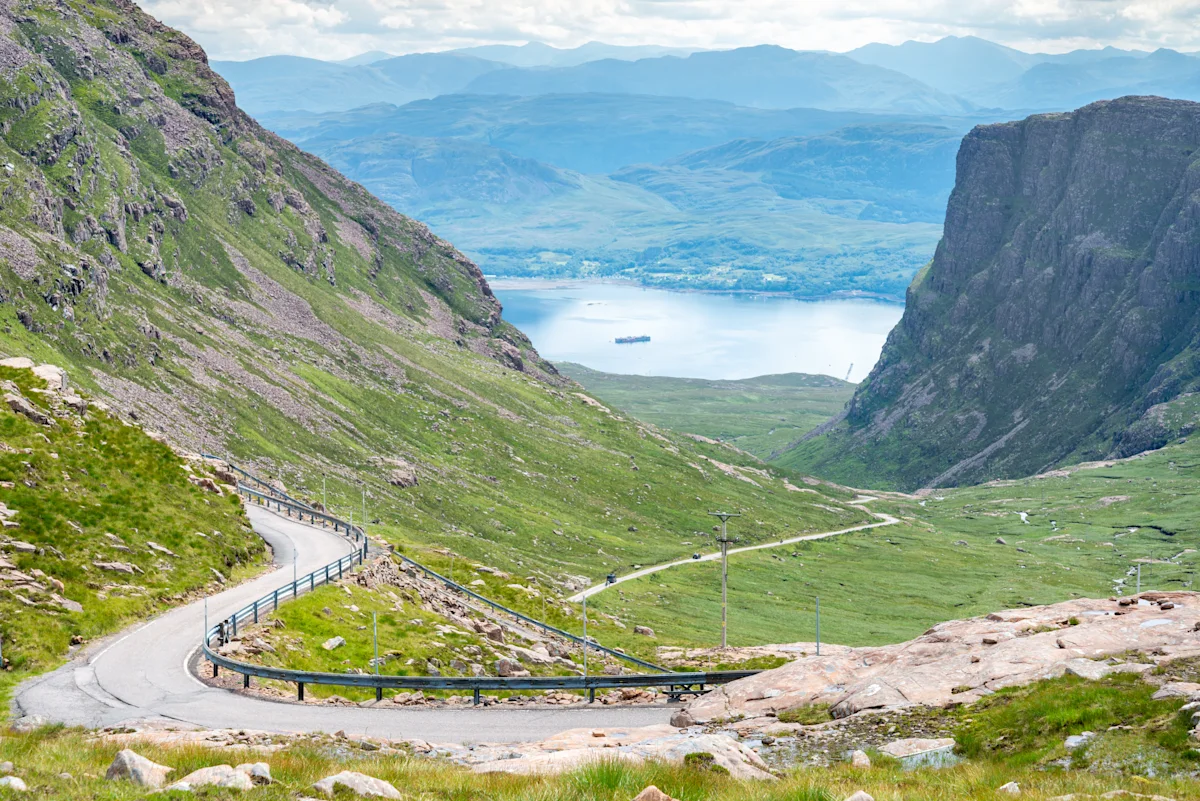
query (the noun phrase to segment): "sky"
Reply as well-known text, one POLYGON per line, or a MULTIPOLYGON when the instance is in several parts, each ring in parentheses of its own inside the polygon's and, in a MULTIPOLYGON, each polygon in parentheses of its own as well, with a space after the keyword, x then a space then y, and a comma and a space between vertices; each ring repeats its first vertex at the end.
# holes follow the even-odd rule
POLYGON ((974 35, 1032 52, 1057 52, 1110 45, 1126 48, 1200 50, 1200 0, 519 0, 140 0, 146 11, 195 38, 215 60, 240 60, 282 53, 334 60, 377 49, 398 55, 486 44, 522 44, 535 40, 567 49, 593 40, 622 45, 651 44, 699 48, 723 48, 770 43, 798 49, 848 50, 870 42, 932 41, 947 35, 974 35))

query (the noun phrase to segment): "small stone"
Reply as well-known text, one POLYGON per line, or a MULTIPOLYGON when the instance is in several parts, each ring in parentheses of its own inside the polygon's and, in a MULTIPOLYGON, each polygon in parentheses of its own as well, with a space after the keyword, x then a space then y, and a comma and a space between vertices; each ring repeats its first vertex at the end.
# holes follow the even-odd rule
POLYGON ((332 651, 339 647, 343 646, 346 642, 344 638, 340 636, 336 636, 324 642, 321 647, 327 651, 332 651))
POLYGON ((868 755, 863 750, 855 750, 852 754, 850 760, 852 767, 862 769, 867 769, 871 767, 871 761, 868 755))
POLYGON ((0 789, 7 789, 16 792, 25 792, 29 789, 23 780, 15 776, 7 776, 0 779, 0 789))
POLYGON ((1019 785, 1015 782, 1009 782, 996 789, 996 793, 1001 793, 1014 796, 1022 794, 1019 785))
POLYGON ((844 800, 847 801, 875 801, 873 797, 867 793, 859 790, 844 800))
POLYGON ((995 541, 997 545, 998 544, 1002 545, 1006 545, 1008 544, 1006 540, 1005 539, 1001 537, 997 537, 995 541))
POLYGON ((653 629, 649 627, 638 625, 634 626, 634 633, 637 634, 650 637, 655 637, 655 633, 653 629))
POLYGON ((14 764, 10 761, 6 761, 4 762, 0 762, 0 775, 7 775, 11 774, 15 772, 14 764))

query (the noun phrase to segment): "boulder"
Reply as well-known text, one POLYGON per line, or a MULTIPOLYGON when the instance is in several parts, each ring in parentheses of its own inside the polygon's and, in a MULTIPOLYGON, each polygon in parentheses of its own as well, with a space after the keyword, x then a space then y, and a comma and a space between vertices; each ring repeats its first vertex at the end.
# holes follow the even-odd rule
POLYGON ((24 781, 18 777, 14 776, 6 776, 0 779, 0 789, 6 789, 13 792, 26 792, 28 788, 24 781))
POLYGON ((64 369, 55 365, 43 364, 32 368, 33 374, 45 381, 49 389, 56 392, 60 392, 65 391, 68 385, 67 375, 64 369))
POLYGON ((24 416, 30 420, 40 425, 48 426, 52 424, 52 419, 32 404, 23 396, 10 392, 4 394, 3 401, 11 411, 24 416))
POLYGON ((928 752, 954 748, 955 742, 953 738, 908 738, 891 742, 879 748, 879 752, 897 759, 904 759, 928 752))
POLYGON ((893 687, 887 684, 877 682, 873 682, 866 685, 848 690, 847 694, 830 709, 831 715, 836 718, 844 718, 864 710, 901 706, 907 703, 905 696, 893 687))
POLYGON ((213 787, 242 790, 254 789, 255 784, 248 773, 240 771, 229 765, 218 765, 199 769, 192 772, 179 781, 165 788, 168 791, 174 790, 191 791, 201 787, 213 787))
POLYGON ((1065 673, 1085 679, 1095 681, 1103 678, 1113 671, 1113 667, 1103 662, 1099 662, 1084 658, 1076 658, 1068 661, 1065 666, 1065 673))
POLYGON ((10 725, 10 729, 16 733, 27 733, 49 725, 48 719, 40 715, 27 715, 14 720, 10 725))
POLYGON ((324 650, 329 651, 335 650, 337 648, 343 646, 346 642, 344 638, 345 637, 337 636, 326 640, 321 646, 324 650))
POLYGON ((166 780, 168 773, 172 772, 173 768, 157 764, 129 749, 124 749, 117 754, 106 773, 106 779, 111 780, 125 779, 139 786, 157 788, 162 787, 166 780))
POLYGON ((662 791, 654 785, 650 785, 641 791, 634 799, 634 801, 676 801, 673 798, 662 791))
POLYGON ((0 367, 5 367, 17 369, 33 369, 35 365, 34 361, 27 357, 13 357, 0 360, 0 367))
POLYGON ((634 633, 637 634, 650 637, 655 637, 655 633, 653 629, 649 627, 638 625, 634 626, 634 633))
POLYGON ((508 678, 526 677, 530 675, 529 671, 525 670, 517 661, 505 657, 497 660, 495 667, 497 675, 501 677, 508 678))
POLYGON ((696 721, 686 709, 680 709, 675 712, 670 719, 670 725, 677 728, 687 728, 696 725, 696 721))
POLYGON ((314 789, 329 797, 333 797, 337 787, 342 787, 362 797, 376 797, 390 799, 398 799, 402 798, 401 794, 388 782, 353 771, 344 771, 335 775, 325 778, 313 785, 314 789))
POLYGON ((1021 794, 1021 790, 1019 786, 1016 782, 1009 782, 996 789, 996 792, 1002 794, 1016 796, 1021 794))
POLYGON ((262 762, 256 763, 246 763, 236 766, 235 770, 246 774, 256 786, 265 786, 273 783, 269 764, 262 762))
POLYGON ((851 754, 850 761, 851 765, 855 768, 864 769, 870 768, 872 763, 868 755, 863 750, 856 750, 851 754))

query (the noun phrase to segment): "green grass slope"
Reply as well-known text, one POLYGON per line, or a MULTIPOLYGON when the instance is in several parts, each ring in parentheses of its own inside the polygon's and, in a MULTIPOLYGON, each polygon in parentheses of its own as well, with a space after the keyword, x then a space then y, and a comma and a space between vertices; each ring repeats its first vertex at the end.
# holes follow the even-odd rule
POLYGON ((614 374, 597 371, 578 364, 560 363, 555 366, 596 397, 642 420, 677 431, 695 434, 731 443, 763 460, 837 414, 853 394, 854 385, 828 376, 789 374, 730 381, 614 374))
POLYGON ((0 352, 63 364, 75 382, 188 448, 226 455, 347 516, 369 516, 371 532, 413 549, 437 545, 561 588, 571 575, 596 579, 628 565, 674 558, 711 525, 705 513, 716 506, 742 509, 762 522, 761 537, 787 530, 820 530, 866 515, 843 505, 850 493, 822 486, 823 506, 787 489, 788 473, 764 474, 755 459, 727 448, 658 433, 578 395, 508 323, 477 267, 420 224, 399 215, 324 164, 262 129, 242 112, 195 42, 151 19, 126 0, 27 1, 0 8, 0 342, 0 352))
MULTIPOLYGON (((869 507, 901 518, 899 524, 823 540, 733 556, 729 568, 729 633, 731 645, 814 640, 816 596, 821 598, 823 640, 848 645, 871 645, 910 640, 935 623, 1010 608, 1134 591, 1138 564, 1142 566, 1142 590, 1193 590, 1200 557, 1195 548, 1200 530, 1196 501, 1200 493, 1200 442, 1191 440, 1120 462, 1103 462, 1023 480, 944 490, 922 497, 883 494, 869 507)), ((719 642, 720 600, 718 562, 673 569, 620 585, 589 600, 592 607, 652 627, 666 641, 710 645, 719 642)), ((745 534, 745 519, 731 523, 730 536, 745 534)))
POLYGON ((207 474, 201 467, 184 461, 165 445, 93 404, 83 411, 64 404, 61 395, 44 391, 45 382, 28 371, 0 367, 0 390, 25 398, 44 423, 0 406, 0 501, 10 513, 0 536, 0 633, 6 669, 0 673, 0 705, 8 688, 31 673, 50 668, 66 656, 71 645, 98 637, 218 585, 217 571, 230 580, 246 575, 264 562, 266 546, 249 528, 236 493, 215 493, 190 480, 207 474))

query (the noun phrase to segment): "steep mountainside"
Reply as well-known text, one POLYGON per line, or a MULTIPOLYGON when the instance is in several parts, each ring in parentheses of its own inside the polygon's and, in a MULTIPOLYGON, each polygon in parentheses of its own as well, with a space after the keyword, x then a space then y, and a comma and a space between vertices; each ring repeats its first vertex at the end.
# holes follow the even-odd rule
POLYGON ((909 488, 946 485, 1031 474, 1068 461, 1126 455, 1160 445, 1195 426, 1200 365, 1200 104, 1156 98, 1132 97, 1092 105, 1070 114, 1036 116, 1017 123, 979 127, 964 140, 958 159, 958 179, 948 207, 944 238, 931 265, 919 273, 909 291, 905 316, 889 338, 879 363, 848 405, 845 418, 825 434, 795 446, 780 462, 860 484, 909 488))
POLYGON ((822 486, 823 503, 785 489, 786 475, 745 474, 733 466, 755 462, 735 450, 657 434, 602 407, 544 363, 521 334, 501 319, 501 309, 476 265, 422 225, 400 215, 321 162, 261 128, 236 107, 233 94, 192 40, 154 21, 127 0, 0 0, 0 352, 65 365, 73 383, 110 399, 120 414, 162 431, 190 449, 231 456, 346 515, 368 516, 372 532, 407 547, 447 544, 461 556, 543 577, 543 586, 680 555, 679 539, 710 530, 709 508, 736 506, 761 523, 752 537, 773 537, 786 528, 824 530, 867 517, 837 488, 822 486))

